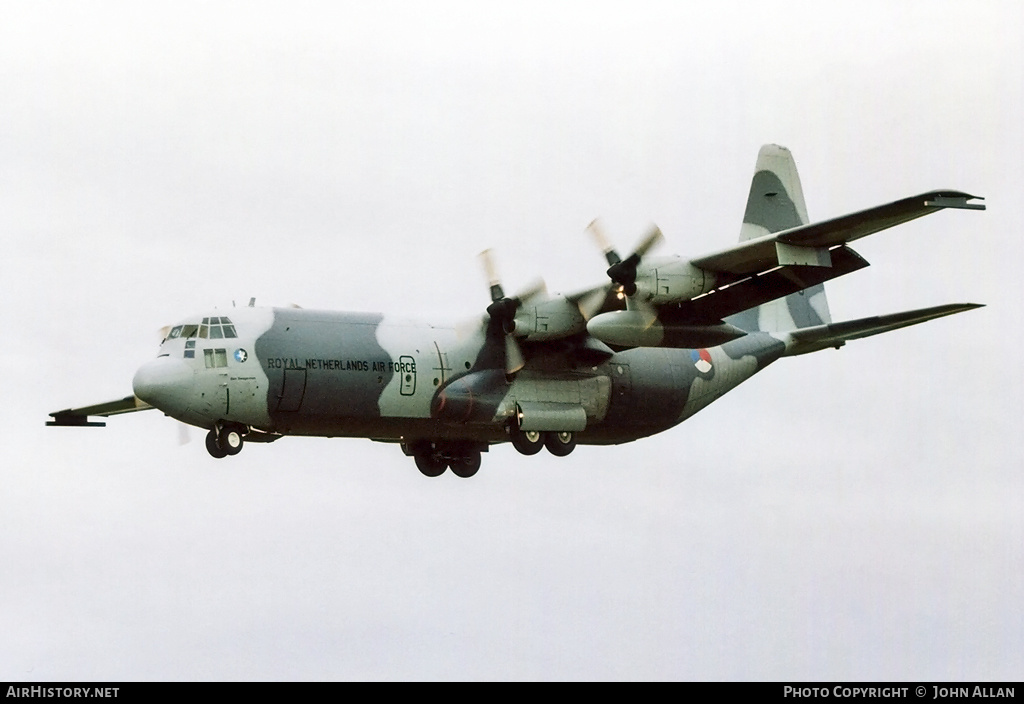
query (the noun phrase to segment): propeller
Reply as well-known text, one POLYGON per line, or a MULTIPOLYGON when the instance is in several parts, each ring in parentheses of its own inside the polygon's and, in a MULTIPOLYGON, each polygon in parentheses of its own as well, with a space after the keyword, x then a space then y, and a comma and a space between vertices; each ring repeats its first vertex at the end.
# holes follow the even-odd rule
POLYGON ((513 297, 506 297, 498 275, 491 250, 487 249, 479 254, 486 274, 490 288, 491 303, 487 308, 488 320, 488 336, 494 339, 503 337, 503 365, 507 374, 513 374, 525 365, 525 359, 518 343, 513 334, 515 329, 515 316, 522 304, 543 293, 547 288, 542 280, 537 281, 524 291, 513 297))
POLYGON ((636 292, 637 268, 643 256, 664 238, 658 226, 653 226, 644 237, 631 255, 625 259, 621 258, 604 233, 599 221, 595 219, 587 228, 604 254, 609 265, 606 273, 613 282, 618 285, 626 296, 633 296, 636 292))

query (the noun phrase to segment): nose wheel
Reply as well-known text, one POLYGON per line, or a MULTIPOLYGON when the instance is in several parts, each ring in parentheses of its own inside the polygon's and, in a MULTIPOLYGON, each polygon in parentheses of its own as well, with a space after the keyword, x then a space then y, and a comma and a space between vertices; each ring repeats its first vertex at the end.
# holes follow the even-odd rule
POLYGON ((239 454, 243 446, 243 430, 237 427, 231 426, 222 427, 217 426, 210 430, 206 437, 206 449, 212 457, 219 459, 231 455, 239 454))

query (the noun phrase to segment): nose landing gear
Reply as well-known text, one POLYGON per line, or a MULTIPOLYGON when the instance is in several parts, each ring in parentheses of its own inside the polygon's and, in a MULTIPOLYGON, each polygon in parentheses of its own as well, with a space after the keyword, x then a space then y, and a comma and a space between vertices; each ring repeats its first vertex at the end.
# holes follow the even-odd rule
POLYGON ((230 424, 218 424, 207 433, 205 442, 207 450, 211 456, 218 459, 231 455, 237 455, 241 450, 244 443, 243 437, 248 431, 247 427, 230 424))

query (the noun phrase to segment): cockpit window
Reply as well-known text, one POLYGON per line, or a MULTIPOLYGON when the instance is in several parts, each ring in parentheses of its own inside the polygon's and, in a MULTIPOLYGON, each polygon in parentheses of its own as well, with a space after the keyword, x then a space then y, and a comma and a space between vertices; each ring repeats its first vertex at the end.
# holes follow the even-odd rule
POLYGON ((203 318, 199 331, 199 338, 205 338, 214 339, 233 338, 237 337, 235 329, 229 318, 221 316, 219 317, 203 318))
POLYGON ((173 327, 167 335, 166 340, 181 338, 218 339, 229 338, 237 338, 237 333, 235 327, 227 316, 203 318, 201 324, 184 324, 173 327))

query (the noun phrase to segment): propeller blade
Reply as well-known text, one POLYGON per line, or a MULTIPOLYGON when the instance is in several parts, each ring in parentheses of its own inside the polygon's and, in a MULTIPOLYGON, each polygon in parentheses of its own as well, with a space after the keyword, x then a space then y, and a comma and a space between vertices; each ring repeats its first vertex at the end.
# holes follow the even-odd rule
POLYGON ((191 440, 190 427, 184 423, 178 422, 178 444, 183 445, 188 444, 191 440))
POLYGON ((634 255, 642 257, 651 249, 662 242, 664 238, 660 228, 653 224, 651 229, 634 251, 634 255))
POLYGON ((578 299, 577 305, 584 320, 588 321, 600 312, 604 305, 609 293, 609 287, 605 285, 594 289, 584 295, 578 299))
POLYGON ((528 287, 517 294, 513 300, 517 301, 520 305, 526 303, 539 296, 546 295, 547 289, 545 281, 541 278, 537 278, 528 287))
POLYGON ((507 334, 505 337, 505 368, 506 374, 513 374, 523 368, 526 362, 520 347, 513 335, 507 334))
POLYGON ((496 301, 504 297, 504 293, 500 283, 500 278, 498 274, 491 249, 487 249, 480 253, 479 257, 483 265, 490 289, 490 293, 492 301, 496 301))
POLYGON ((609 265, 611 266, 620 262, 621 258, 615 250, 606 235, 598 219, 594 219, 585 229, 591 234, 599 248, 604 254, 609 265))

